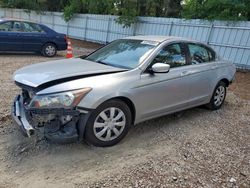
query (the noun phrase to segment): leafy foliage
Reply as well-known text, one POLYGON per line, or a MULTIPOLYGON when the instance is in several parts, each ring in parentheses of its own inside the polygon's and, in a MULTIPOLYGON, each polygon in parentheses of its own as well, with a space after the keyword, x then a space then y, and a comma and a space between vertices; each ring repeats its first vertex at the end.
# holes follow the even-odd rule
POLYGON ((65 5, 64 12, 64 18, 67 22, 68 21, 72 18, 74 14, 80 12, 81 10, 81 6, 80 8, 79 3, 81 3, 81 0, 71 0, 69 4, 66 7, 65 5))
POLYGON ((14 8, 24 8, 25 6, 25 9, 29 9, 38 10, 36 9, 41 8, 40 4, 41 3, 36 0, 34 1, 28 0, 2 0, 1 3, 3 7, 14 8))
POLYGON ((136 5, 135 2, 128 0, 125 0, 121 1, 117 1, 115 2, 115 6, 114 13, 120 16, 119 17, 117 20, 118 23, 123 24, 124 27, 130 27, 131 25, 131 24, 135 23, 137 19, 138 13, 135 6, 136 5))
POLYGON ((223 20, 250 20, 250 1, 248 0, 186 0, 183 7, 183 17, 191 19, 206 19, 210 20, 214 19, 223 20))
POLYGON ((64 20, 69 21, 76 13, 95 14, 104 14, 119 15, 117 22, 121 24, 125 27, 129 27, 136 22, 138 16, 170 17, 181 17, 189 19, 206 19, 213 20, 211 19, 228 20, 250 20, 250 0, 0 0, 0 7, 19 8, 40 11, 64 11, 64 20))
POLYGON ((64 9, 64 16, 67 21, 71 19, 75 13, 83 13, 100 14, 110 14, 108 13, 112 12, 112 6, 111 6, 113 1, 111 0, 70 0, 67 4, 64 9))

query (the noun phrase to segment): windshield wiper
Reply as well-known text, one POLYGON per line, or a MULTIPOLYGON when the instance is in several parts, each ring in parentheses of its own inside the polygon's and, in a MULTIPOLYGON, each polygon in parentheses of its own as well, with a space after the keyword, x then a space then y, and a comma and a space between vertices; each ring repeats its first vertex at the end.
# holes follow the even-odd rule
POLYGON ((107 63, 102 61, 95 61, 98 63, 106 65, 111 65, 107 63))
POLYGON ((106 65, 115 67, 120 68, 127 69, 131 69, 128 67, 124 66, 115 64, 111 64, 101 61, 95 61, 98 63, 106 65))

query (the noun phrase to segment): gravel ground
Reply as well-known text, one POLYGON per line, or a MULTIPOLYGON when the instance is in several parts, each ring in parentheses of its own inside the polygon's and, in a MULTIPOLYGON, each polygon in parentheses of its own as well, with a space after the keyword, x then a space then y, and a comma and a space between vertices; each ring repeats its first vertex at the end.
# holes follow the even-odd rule
MULTIPOLYGON (((132 128, 124 140, 118 145, 108 148, 99 148, 88 146, 84 143, 78 143, 66 145, 57 145, 48 142, 39 134, 30 139, 23 137, 9 116, 11 100, 20 91, 14 84, 11 78, 14 71, 24 65, 51 60, 37 55, 21 54, 0 54, 0 79, 1 83, 0 104, 0 188, 25 187, 111 187, 239 187, 246 188, 250 187, 250 99, 249 95, 250 87, 250 73, 237 73, 236 82, 230 88, 224 106, 219 111, 210 111, 201 107, 192 109, 173 115, 166 116, 142 123, 132 128)), ((73 45, 77 44, 78 48, 74 46, 76 56, 88 53, 98 46, 86 45, 78 41, 73 41, 73 45)), ((66 53, 60 52, 58 56, 52 59, 63 59, 66 53)))

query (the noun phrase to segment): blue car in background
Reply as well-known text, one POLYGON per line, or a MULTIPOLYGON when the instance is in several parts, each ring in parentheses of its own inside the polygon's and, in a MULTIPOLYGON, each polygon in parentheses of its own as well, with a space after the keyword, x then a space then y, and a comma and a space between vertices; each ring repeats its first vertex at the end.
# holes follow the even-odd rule
POLYGON ((19 20, 9 19, 0 19, 0 51, 5 52, 33 52, 40 53, 45 56, 52 57, 56 55, 57 51, 63 50, 67 50, 67 38, 65 34, 61 34, 56 32, 48 27, 44 25, 32 22, 19 20))

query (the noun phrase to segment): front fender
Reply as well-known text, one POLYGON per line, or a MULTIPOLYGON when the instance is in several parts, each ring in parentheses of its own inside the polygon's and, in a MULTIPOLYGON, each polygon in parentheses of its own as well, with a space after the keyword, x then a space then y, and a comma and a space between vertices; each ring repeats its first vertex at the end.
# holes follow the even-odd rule
POLYGON ((131 93, 125 92, 116 92, 114 93, 110 93, 106 95, 102 96, 101 95, 99 96, 92 94, 92 95, 87 94, 87 96, 76 106, 89 109, 95 109, 100 105, 106 101, 107 101, 113 98, 122 97, 128 98, 130 100, 135 104, 135 102, 134 98, 131 93))

